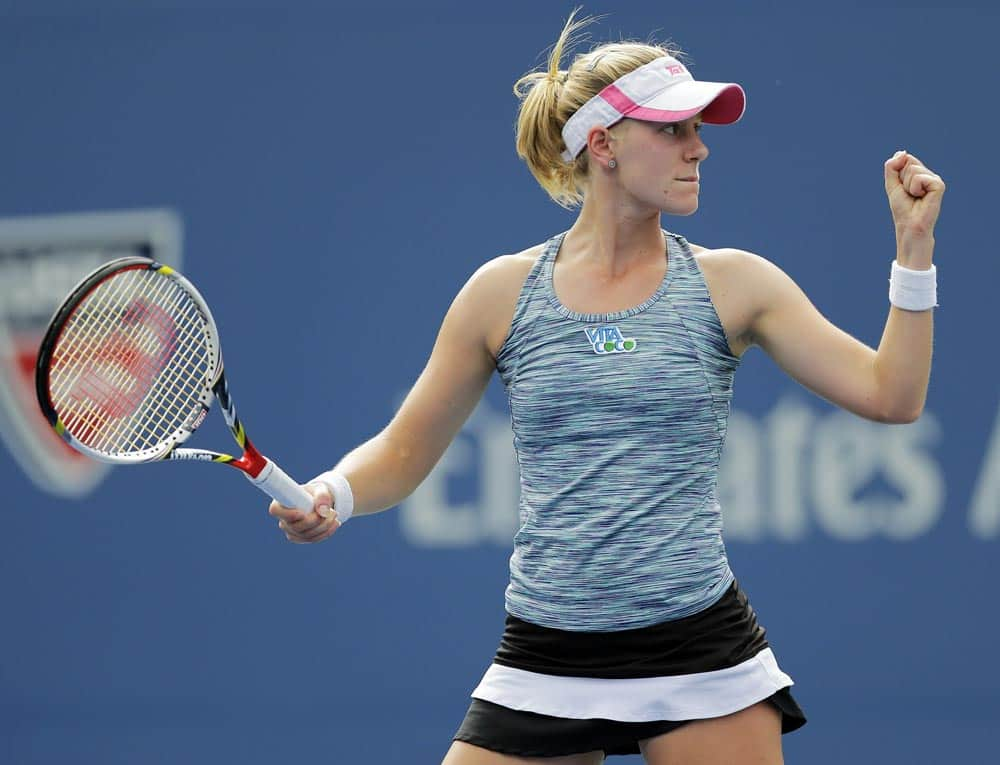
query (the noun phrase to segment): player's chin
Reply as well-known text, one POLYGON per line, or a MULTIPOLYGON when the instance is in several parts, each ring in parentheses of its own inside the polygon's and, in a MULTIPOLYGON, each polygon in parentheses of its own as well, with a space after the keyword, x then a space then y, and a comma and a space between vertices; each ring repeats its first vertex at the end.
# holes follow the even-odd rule
POLYGON ((680 189, 672 188, 666 191, 660 201, 660 210, 667 214, 679 216, 689 216, 696 212, 699 206, 699 195, 696 183, 684 183, 680 189))
POLYGON ((664 213, 676 216, 689 216, 695 213, 699 207, 697 196, 688 201, 672 200, 665 206, 662 209, 664 213))

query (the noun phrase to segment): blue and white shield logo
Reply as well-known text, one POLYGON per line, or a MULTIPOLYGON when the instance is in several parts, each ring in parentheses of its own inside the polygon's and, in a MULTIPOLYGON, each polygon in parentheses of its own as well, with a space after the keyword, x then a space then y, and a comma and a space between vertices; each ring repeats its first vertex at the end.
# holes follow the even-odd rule
POLYGON ((49 321, 59 304, 85 275, 103 263, 127 255, 144 255, 179 269, 181 265, 182 226, 178 217, 168 210, 151 210, 0 219, 0 437, 17 463, 40 489, 59 496, 79 497, 91 492, 111 467, 78 454, 57 437, 38 409, 34 376, 38 348, 49 321))

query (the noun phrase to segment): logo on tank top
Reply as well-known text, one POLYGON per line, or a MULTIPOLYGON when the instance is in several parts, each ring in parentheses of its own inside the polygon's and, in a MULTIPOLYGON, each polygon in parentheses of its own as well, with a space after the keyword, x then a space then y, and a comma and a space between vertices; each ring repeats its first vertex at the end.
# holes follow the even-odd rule
POLYGON ((607 354, 626 353, 634 351, 637 346, 636 338, 625 338, 617 326, 606 325, 600 327, 588 328, 584 330, 594 353, 601 355, 607 354))

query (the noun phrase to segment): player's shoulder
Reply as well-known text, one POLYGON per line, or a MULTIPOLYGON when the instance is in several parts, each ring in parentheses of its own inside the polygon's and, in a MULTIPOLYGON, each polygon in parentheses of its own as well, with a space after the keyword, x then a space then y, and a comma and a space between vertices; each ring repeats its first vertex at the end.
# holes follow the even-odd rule
POLYGON ((735 306, 740 314, 754 316, 767 307, 798 293, 798 288, 790 277, 777 265, 761 255, 745 250, 734 248, 721 248, 713 249, 692 245, 692 252, 704 276, 710 295, 717 305, 726 304, 735 306))
POLYGON ((464 315, 470 327, 481 333, 491 354, 495 357, 509 331, 519 295, 533 267, 542 253, 544 245, 539 244, 518 252, 495 257, 481 265, 465 284, 457 302, 465 306, 464 315))
POLYGON ((762 279, 772 278, 781 272, 779 268, 765 257, 749 251, 731 247, 709 248, 698 245, 690 244, 692 253, 706 279, 710 282, 719 282, 723 284, 741 284, 745 287, 753 284, 762 279))
POLYGON ((693 255, 704 271, 705 267, 719 271, 738 271, 755 268, 768 261, 758 254, 738 248, 728 247, 710 248, 691 243, 690 247, 693 255))
POLYGON ((497 256, 483 264, 475 274, 480 277, 492 282, 524 281, 540 256, 544 248, 544 244, 537 244, 518 252, 497 256))
POLYGON ((516 298, 528 276, 543 251, 544 245, 538 244, 518 252, 495 257, 482 264, 470 278, 466 288, 502 301, 506 298, 516 298))

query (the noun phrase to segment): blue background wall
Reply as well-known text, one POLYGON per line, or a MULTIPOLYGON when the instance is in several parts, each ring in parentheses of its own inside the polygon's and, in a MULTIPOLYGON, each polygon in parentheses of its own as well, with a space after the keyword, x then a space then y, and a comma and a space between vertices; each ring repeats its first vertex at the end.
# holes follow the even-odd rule
MULTIPOLYGON (((926 415, 911 427, 880 427, 837 412, 784 378, 758 349, 743 360, 723 481, 731 558, 812 721, 785 741, 787 761, 818 763, 990 763, 1000 722, 995 571, 1000 533, 1000 429, 995 345, 997 121, 994 51, 1000 13, 975 6, 740 3, 590 2, 586 13, 610 13, 593 38, 668 36, 688 50, 696 77, 739 81, 748 89, 749 112, 735 128, 708 128, 700 212, 664 224, 705 246, 739 246, 771 258, 793 276, 828 317, 864 341, 877 344, 887 312, 886 284, 894 247, 881 164, 898 147, 915 152, 950 184, 937 236, 941 283, 935 363, 926 415)), ((513 152, 514 82, 555 39, 570 5, 549 2, 368 4, 289 2, 58 2, 0 3, 0 216, 157 207, 172 207, 185 222, 184 268, 207 296, 222 330, 234 394, 254 441, 304 480, 380 429, 420 371, 450 299, 480 263, 569 227, 572 216, 548 202, 513 152)), ((316 547, 289 546, 265 512, 265 499, 233 474, 195 464, 117 470, 83 500, 58 499, 38 489, 5 452, 0 452, 0 476, 6 489, 0 543, 0 763, 438 762, 499 639, 516 490, 501 388, 495 386, 432 478, 402 509, 351 522, 332 540, 316 547)), ((203 446, 229 443, 217 422, 195 438, 203 446)))

